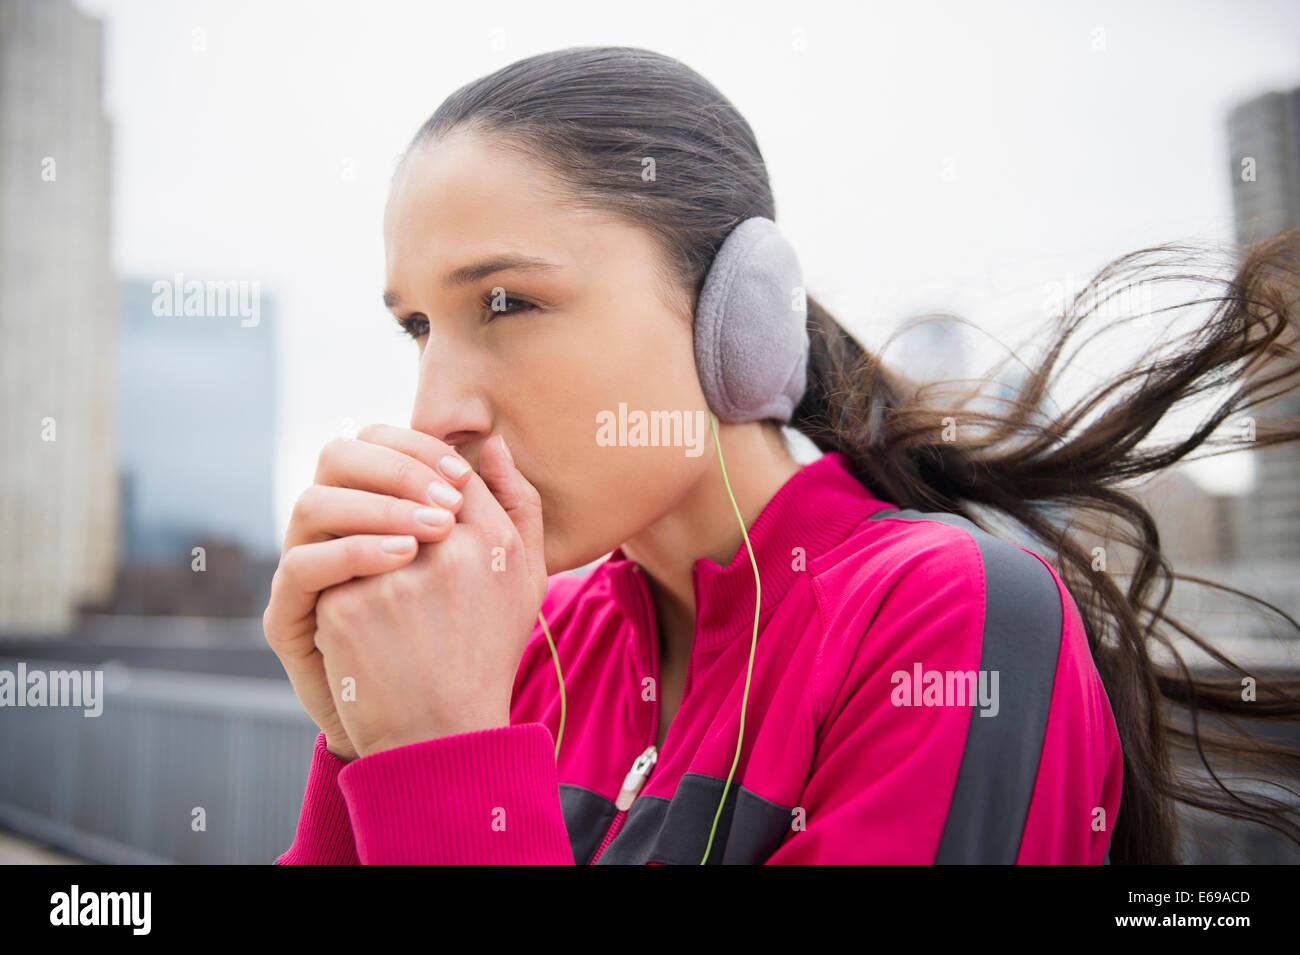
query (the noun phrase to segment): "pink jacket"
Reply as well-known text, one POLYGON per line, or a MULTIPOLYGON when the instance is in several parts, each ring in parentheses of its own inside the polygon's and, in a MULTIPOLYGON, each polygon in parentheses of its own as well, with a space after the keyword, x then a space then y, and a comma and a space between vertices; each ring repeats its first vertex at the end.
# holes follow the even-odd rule
MULTIPOLYGON (((833 452, 800 469, 768 503, 748 532, 761 575, 762 607, 741 752, 708 863, 1102 863, 1107 857, 1122 790, 1122 754, 1116 724, 1074 601, 1049 563, 1032 551, 985 533, 958 515, 901 510, 873 496, 850 472, 844 455, 833 452)), ((516 673, 509 726, 407 744, 343 764, 316 741, 295 841, 276 863, 416 863, 699 864, 735 752, 754 621, 754 574, 743 542, 727 567, 699 558, 693 568, 697 623, 680 707, 658 752, 658 639, 645 574, 620 548, 586 575, 553 575, 543 609, 560 657, 568 708, 557 761, 560 702, 555 666, 538 623, 516 673), (625 811, 614 804, 626 781, 635 795, 625 811)))

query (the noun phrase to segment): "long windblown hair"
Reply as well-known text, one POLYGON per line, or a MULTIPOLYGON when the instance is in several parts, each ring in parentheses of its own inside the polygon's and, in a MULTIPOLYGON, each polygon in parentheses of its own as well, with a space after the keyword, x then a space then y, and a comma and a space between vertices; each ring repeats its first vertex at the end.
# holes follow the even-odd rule
MULTIPOLYGON (((1116 717, 1124 758, 1122 803, 1110 840, 1114 863, 1179 863, 1177 803, 1265 826, 1300 845, 1295 803, 1236 791, 1217 775, 1226 765, 1287 781, 1300 777, 1300 750, 1248 734, 1233 717, 1261 721, 1300 721, 1300 680, 1243 667, 1165 611, 1174 581, 1181 580, 1237 594, 1272 611, 1299 633, 1300 625, 1282 610, 1235 588, 1174 571, 1161 549, 1156 521, 1124 484, 1168 468, 1200 447, 1259 448, 1300 439, 1294 419, 1257 417, 1259 409, 1295 388, 1300 228, 1233 252, 1233 268, 1222 278, 1207 274, 1208 253, 1181 245, 1137 250, 1107 265, 1045 328, 1046 349, 1011 395, 992 402, 977 387, 959 402, 948 388, 924 387, 855 340, 814 297, 807 295, 810 340, 807 391, 789 423, 822 450, 844 452, 856 477, 875 495, 900 507, 960 514, 989 531, 1000 521, 1024 530, 1051 561, 1080 608, 1092 654, 1116 717), (1089 325, 1118 293, 1161 286, 1197 289, 1170 311, 1199 306, 1207 315, 1169 349, 1150 351, 1059 414, 1043 411, 1073 354, 1066 345, 1095 335, 1089 325), (1159 421, 1194 399, 1211 400, 1212 410, 1191 433, 1162 444, 1150 440, 1159 421), (1215 679, 1192 670, 1177 651, 1175 632, 1219 661, 1229 674, 1215 679), (1099 564, 1091 541, 1132 554, 1123 576, 1099 564), (1250 442, 1219 436, 1226 422, 1256 408, 1250 442), (1175 754, 1199 761, 1209 776, 1177 771, 1175 754), (1222 726, 1202 726, 1201 712, 1222 726)), ((732 229, 751 215, 777 218, 766 167, 750 125, 711 83, 671 57, 637 47, 577 47, 524 58, 460 88, 420 128, 406 154, 457 131, 478 132, 548 168, 572 204, 633 223, 653 234, 664 253, 660 268, 668 287, 690 290, 692 308, 714 255, 732 229), (643 157, 655 157, 654 183, 642 179, 643 157)))

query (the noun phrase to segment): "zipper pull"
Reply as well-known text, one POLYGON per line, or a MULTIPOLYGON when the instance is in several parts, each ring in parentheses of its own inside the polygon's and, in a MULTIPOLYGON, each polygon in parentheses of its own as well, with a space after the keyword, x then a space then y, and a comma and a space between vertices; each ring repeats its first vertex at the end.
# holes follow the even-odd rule
POLYGON ((637 796, 657 759, 657 751, 655 746, 651 745, 637 758, 623 783, 622 788, 616 800, 616 808, 620 811, 627 810, 637 796))

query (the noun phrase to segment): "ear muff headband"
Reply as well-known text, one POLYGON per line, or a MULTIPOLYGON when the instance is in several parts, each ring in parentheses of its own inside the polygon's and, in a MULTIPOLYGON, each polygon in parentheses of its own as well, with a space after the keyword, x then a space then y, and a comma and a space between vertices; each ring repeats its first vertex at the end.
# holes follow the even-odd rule
POLYGON ((702 286, 694 319, 694 348, 700 381, 709 406, 723 422, 740 422, 774 418, 787 423, 805 392, 809 339, 806 326, 806 297, 801 270, 793 248, 770 218, 754 217, 744 220, 722 243, 702 286))

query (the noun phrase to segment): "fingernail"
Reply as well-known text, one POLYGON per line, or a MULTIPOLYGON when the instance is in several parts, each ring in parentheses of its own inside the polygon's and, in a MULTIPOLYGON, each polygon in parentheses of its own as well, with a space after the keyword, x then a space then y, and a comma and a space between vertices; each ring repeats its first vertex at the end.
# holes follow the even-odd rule
POLYGON ((414 515, 417 520, 423 523, 433 526, 442 526, 450 522, 454 518, 451 512, 442 508, 421 508, 416 511, 414 515))
POLYGON ((415 537, 408 535, 400 536, 390 537, 381 542, 381 550, 390 553, 403 553, 408 551, 415 546, 415 537))
POLYGON ((448 508, 456 506, 462 498, 461 493, 442 482, 435 480, 428 486, 428 495, 433 502, 448 508))
POLYGON ((513 466, 514 463, 512 455, 505 440, 503 434, 499 438, 500 444, 507 458, 513 466))
POLYGON ((452 455, 444 455, 439 462, 441 469, 450 477, 454 479, 458 479, 464 475, 470 470, 470 466, 464 460, 452 455))

